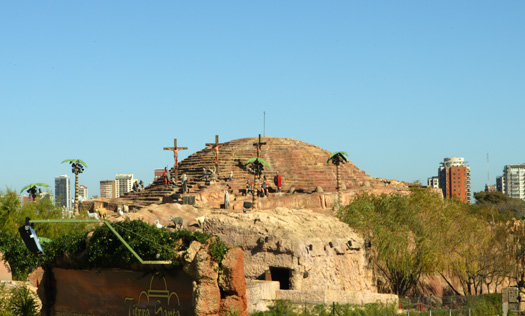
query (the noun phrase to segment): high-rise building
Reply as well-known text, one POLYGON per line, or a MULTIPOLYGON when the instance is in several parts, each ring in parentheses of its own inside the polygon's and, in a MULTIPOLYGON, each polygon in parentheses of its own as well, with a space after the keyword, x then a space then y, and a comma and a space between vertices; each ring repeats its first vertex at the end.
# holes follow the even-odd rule
POLYGON ((512 165, 505 165, 503 172, 504 172, 502 181, 503 193, 512 198, 521 199, 525 199, 525 164, 516 164, 512 165))
POLYGON ((470 172, 470 168, 464 158, 453 156, 449 158, 445 158, 438 170, 439 186, 442 189, 444 198, 454 198, 467 203, 470 203, 471 197, 470 172))
POLYGON ((71 209, 71 203, 70 182, 70 178, 66 175, 62 175, 55 178, 55 205, 64 207, 67 209, 71 209))
POLYGON ((100 181, 100 196, 104 198, 109 198, 107 199, 115 198, 116 191, 115 186, 115 180, 104 180, 100 181))
POLYGON ((115 177, 115 197, 117 198, 124 194, 125 193, 129 192, 132 190, 132 186, 134 181, 133 174, 117 174, 115 177))
POLYGON ((83 185, 79 185, 79 201, 83 201, 88 200, 88 189, 87 187, 83 185))

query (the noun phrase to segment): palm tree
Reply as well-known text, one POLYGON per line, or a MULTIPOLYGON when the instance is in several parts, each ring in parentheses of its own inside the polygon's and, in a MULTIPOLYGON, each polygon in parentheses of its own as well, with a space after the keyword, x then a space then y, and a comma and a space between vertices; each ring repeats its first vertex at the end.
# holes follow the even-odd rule
POLYGON ((257 158, 251 158, 243 165, 246 166, 251 163, 251 168, 254 172, 254 184, 252 192, 252 207, 256 209, 257 187, 257 179, 260 179, 260 177, 264 169, 264 166, 266 166, 270 169, 270 165, 263 159, 259 157, 255 157, 257 158))
POLYGON ((341 201, 341 182, 339 168, 340 164, 345 164, 348 160, 346 157, 349 155, 345 152, 336 152, 331 154, 327 161, 327 165, 331 162, 336 166, 337 186, 336 188, 338 197, 336 202, 340 203, 341 201))
POLYGON ((21 193, 25 190, 27 189, 27 193, 29 193, 34 202, 37 196, 37 186, 47 187, 47 188, 51 187, 47 184, 45 183, 32 183, 23 187, 20 192, 21 193))
POLYGON ((84 171, 84 167, 88 168, 87 167, 87 164, 81 160, 79 159, 66 159, 61 163, 68 162, 71 164, 72 169, 72 173, 76 174, 75 175, 75 188, 74 209, 74 215, 78 215, 79 213, 78 196, 79 190, 78 175, 84 171))

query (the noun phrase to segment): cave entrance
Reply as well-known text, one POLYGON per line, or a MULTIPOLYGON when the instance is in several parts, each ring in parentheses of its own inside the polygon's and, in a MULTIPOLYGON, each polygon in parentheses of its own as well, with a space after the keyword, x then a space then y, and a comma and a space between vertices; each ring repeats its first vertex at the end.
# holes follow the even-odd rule
POLYGON ((270 269, 271 277, 272 281, 279 281, 281 290, 289 290, 290 288, 290 280, 292 275, 291 270, 292 269, 280 267, 270 267, 270 269))

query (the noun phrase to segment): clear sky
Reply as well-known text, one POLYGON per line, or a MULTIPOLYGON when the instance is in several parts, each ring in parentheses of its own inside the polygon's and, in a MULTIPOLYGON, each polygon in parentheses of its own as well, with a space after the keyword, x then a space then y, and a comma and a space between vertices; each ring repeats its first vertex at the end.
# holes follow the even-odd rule
POLYGON ((69 164, 60 164, 64 159, 81 158, 89 166, 80 177, 80 183, 88 187, 90 196, 99 194, 99 181, 114 179, 116 173, 132 173, 147 184, 153 180, 153 169, 173 165, 173 155, 162 148, 173 144, 173 138, 190 150, 180 152, 180 159, 202 149, 218 134, 221 142, 259 135, 292 138, 316 145, 330 151, 345 151, 356 166, 372 176, 405 181, 425 180, 435 175, 443 158, 453 156, 465 157, 471 168, 472 192, 483 191, 489 172, 491 185, 506 164, 525 163, 525 149, 523 145, 525 102, 525 1, 202 1, 90 1, 4 1, 0 3, 0 98, 1 118, 0 191, 19 190, 28 183, 41 182, 54 186, 55 176, 67 174, 74 179, 69 164))

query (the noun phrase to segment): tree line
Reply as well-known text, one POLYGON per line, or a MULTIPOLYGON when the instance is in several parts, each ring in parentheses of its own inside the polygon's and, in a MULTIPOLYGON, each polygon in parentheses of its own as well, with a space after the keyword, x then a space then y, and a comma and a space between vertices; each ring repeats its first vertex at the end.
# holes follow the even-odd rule
POLYGON ((337 215, 340 219, 362 234, 371 245, 368 252, 369 259, 375 270, 380 290, 404 296, 417 295, 422 291, 422 280, 427 276, 440 276, 448 285, 448 294, 463 295, 474 295, 497 292, 509 285, 525 286, 525 226, 522 221, 524 203, 520 200, 513 200, 500 193, 491 193, 481 192, 475 194, 476 204, 468 204, 455 200, 443 199, 441 195, 430 189, 416 186, 409 195, 393 194, 373 195, 366 193, 359 194, 352 202, 338 210, 337 215))

